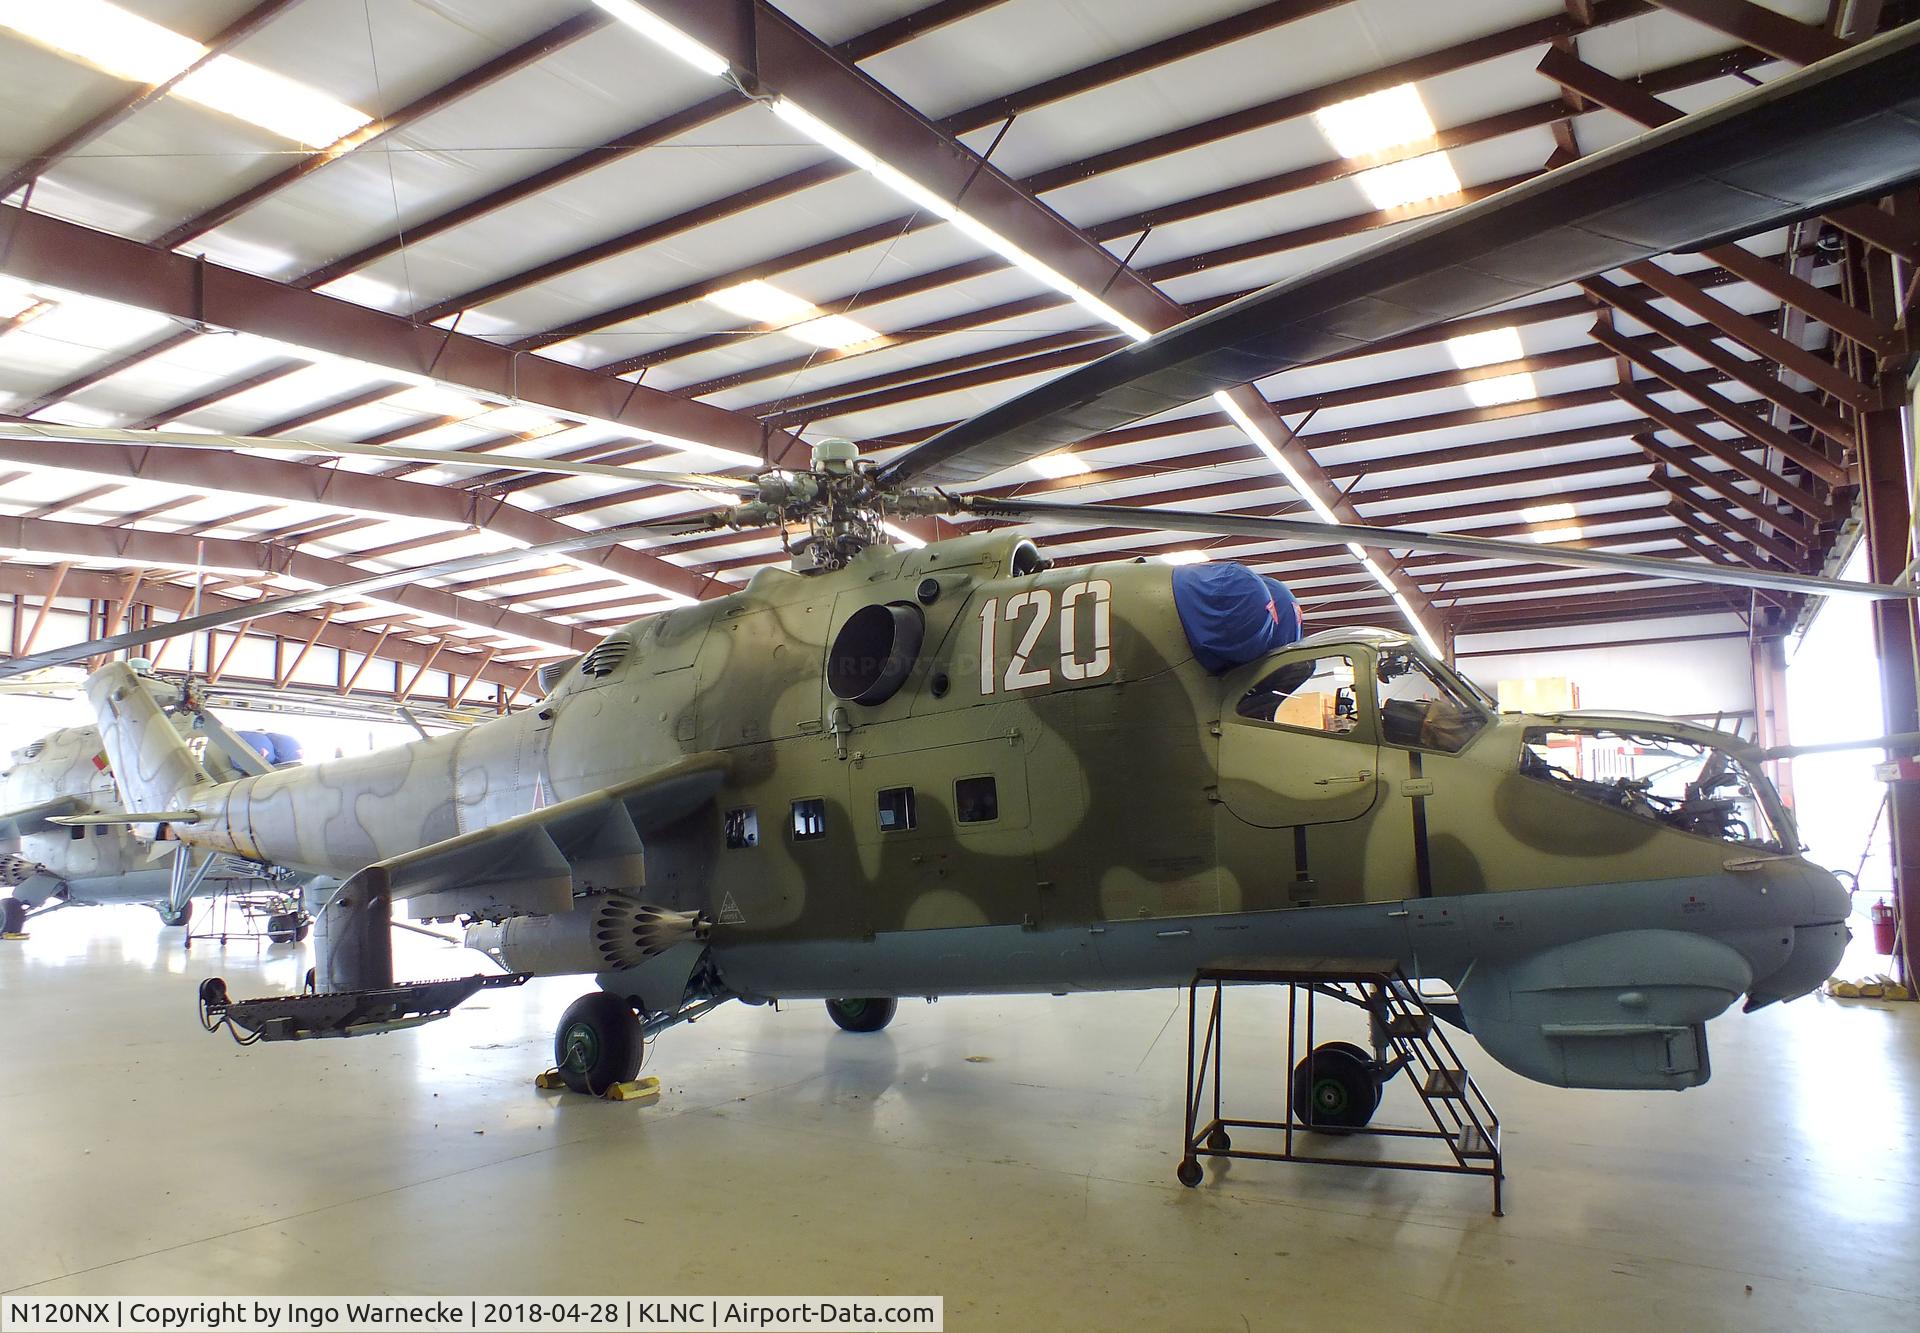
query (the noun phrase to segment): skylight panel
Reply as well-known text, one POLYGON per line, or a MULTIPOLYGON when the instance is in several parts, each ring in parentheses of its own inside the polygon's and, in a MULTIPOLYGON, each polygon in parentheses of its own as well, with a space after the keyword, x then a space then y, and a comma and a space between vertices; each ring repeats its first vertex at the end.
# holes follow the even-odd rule
POLYGON ((821 313, 812 303, 761 280, 753 280, 717 290, 704 296, 704 300, 742 318, 765 324, 785 324, 808 319, 821 313))
MULTIPOLYGON (((108 73, 140 84, 159 84, 179 74, 207 53, 201 43, 103 0, 0 0, 0 26, 108 73)), ((330 144, 371 122, 369 116, 302 83, 236 57, 222 55, 176 84, 171 94, 310 146, 330 144)))
POLYGON ((1576 521, 1577 512, 1572 504, 1563 502, 1524 508, 1520 511, 1523 521, 1533 525, 1551 524, 1556 526, 1535 529, 1526 534, 1530 540, 1541 543, 1560 542, 1579 539, 1585 534, 1582 525, 1576 521))
POLYGON ((1314 111, 1313 118, 1320 131, 1340 156, 1347 158, 1363 157, 1434 137, 1435 127, 1418 91, 1411 82, 1337 103, 1314 111))
POLYGON ((261 127, 302 144, 318 147, 332 144, 370 123, 371 117, 300 82, 237 58, 222 55, 182 80, 172 91, 177 96, 261 127))
POLYGON ((1374 209, 1382 212, 1460 193, 1462 186, 1447 154, 1440 152, 1389 164, 1358 173, 1353 179, 1374 209))
POLYGON ((205 49, 197 42, 103 0, 0 0, 0 25, 111 74, 143 84, 162 83, 199 58, 205 49))
POLYGON ((876 331, 850 318, 839 315, 825 315, 782 330, 786 334, 817 346, 830 349, 842 349, 877 340, 880 336, 876 331))
MULTIPOLYGON (((1510 326, 1449 339, 1446 344, 1449 355, 1462 370, 1512 362, 1524 359, 1525 353, 1516 328, 1510 326)), ((1468 381, 1464 386, 1469 399, 1477 406, 1488 407, 1538 397, 1538 391, 1530 372, 1518 372, 1510 375, 1468 381)))
POLYGON ((1087 474, 1092 471, 1090 466, 1069 450, 1061 450, 1030 460, 1029 467, 1035 473, 1045 478, 1058 479, 1087 474))

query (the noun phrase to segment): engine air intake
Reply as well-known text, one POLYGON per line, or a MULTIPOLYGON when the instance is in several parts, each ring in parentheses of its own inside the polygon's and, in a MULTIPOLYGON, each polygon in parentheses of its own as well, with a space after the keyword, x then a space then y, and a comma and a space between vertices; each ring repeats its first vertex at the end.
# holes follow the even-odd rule
POLYGON ((861 705, 876 705, 893 696, 906 681, 918 658, 926 627, 922 608, 909 602, 893 602, 862 607, 843 624, 832 645, 827 666, 827 683, 834 697, 861 705))

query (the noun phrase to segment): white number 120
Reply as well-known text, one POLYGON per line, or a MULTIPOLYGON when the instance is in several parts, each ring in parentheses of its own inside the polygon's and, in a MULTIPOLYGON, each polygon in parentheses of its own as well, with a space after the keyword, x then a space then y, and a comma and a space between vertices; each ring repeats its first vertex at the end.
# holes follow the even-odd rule
MULTIPOLYGON (((980 611, 980 691, 983 696, 995 693, 997 688, 1013 691, 1051 685, 1054 673, 1047 667, 1030 665, 1036 646, 1053 613, 1053 595, 1049 589, 1035 588, 1008 597, 1003 611, 998 598, 988 599, 980 611), (1031 615, 1001 675, 996 676, 1000 622, 1016 623, 1031 615)), ((1059 675, 1063 681, 1078 683, 1104 676, 1111 669, 1111 584, 1103 579, 1071 584, 1061 595, 1059 611, 1059 675), (1090 653, 1083 659, 1079 653, 1080 602, 1091 601, 1090 653)))

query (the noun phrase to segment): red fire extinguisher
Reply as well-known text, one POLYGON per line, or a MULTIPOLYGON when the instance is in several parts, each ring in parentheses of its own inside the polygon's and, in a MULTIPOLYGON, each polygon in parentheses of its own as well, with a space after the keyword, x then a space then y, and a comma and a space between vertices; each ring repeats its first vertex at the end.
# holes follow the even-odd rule
POLYGON ((1888 899, 1882 898, 1871 905, 1869 912, 1873 932, 1875 952, 1891 956, 1895 946, 1895 911, 1888 899))

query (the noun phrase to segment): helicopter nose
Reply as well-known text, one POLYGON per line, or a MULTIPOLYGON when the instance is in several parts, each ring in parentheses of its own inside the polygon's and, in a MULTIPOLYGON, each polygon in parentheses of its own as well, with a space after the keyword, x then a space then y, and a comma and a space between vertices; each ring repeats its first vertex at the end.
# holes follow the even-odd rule
POLYGON ((1831 872, 1804 862, 1801 868, 1804 907, 1793 930, 1793 946, 1784 964, 1753 982, 1744 1008, 1747 1013, 1774 1002, 1794 999, 1813 991, 1836 970, 1852 937, 1845 921, 1852 905, 1845 889, 1831 872))

